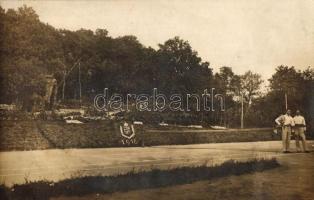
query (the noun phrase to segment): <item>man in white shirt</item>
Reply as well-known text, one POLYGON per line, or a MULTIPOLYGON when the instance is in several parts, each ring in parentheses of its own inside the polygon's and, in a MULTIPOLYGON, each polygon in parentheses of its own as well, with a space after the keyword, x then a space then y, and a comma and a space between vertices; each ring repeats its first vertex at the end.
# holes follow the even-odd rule
POLYGON ((293 125, 294 127, 294 121, 291 115, 291 110, 287 110, 286 114, 284 115, 279 116, 275 121, 277 124, 282 126, 282 139, 283 149, 283 153, 288 153, 289 151, 290 142, 291 134, 291 130, 293 125))
POLYGON ((299 140, 301 136, 302 142, 302 151, 304 152, 308 152, 306 144, 306 136, 305 138, 306 125, 304 117, 302 116, 301 115, 299 109, 298 111, 297 109, 296 114, 293 119, 294 119, 295 126, 294 128, 295 134, 296 146, 298 153, 300 150, 300 144, 299 140))

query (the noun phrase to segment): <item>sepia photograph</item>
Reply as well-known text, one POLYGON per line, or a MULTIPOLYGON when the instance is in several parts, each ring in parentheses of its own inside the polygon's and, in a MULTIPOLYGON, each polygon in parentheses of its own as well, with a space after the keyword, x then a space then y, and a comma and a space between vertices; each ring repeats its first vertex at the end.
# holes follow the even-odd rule
POLYGON ((314 200, 314 0, 194 0, 0 0, 0 200, 7 200, 233 200, 314 200))

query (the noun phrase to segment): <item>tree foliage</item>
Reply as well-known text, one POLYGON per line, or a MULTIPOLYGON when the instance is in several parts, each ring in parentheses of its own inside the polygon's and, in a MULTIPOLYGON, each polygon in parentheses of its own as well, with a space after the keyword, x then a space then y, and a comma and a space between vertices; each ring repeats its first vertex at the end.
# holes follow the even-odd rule
POLYGON ((48 24, 42 23, 36 13, 31 7, 24 6, 16 10, 12 9, 5 10, 0 7, 0 75, 1 103, 11 103, 26 105, 33 99, 44 97, 45 91, 45 75, 53 75, 58 81, 58 99, 60 103, 81 98, 83 103, 91 103, 94 96, 102 92, 105 87, 110 88, 111 93, 149 93, 155 88, 167 95, 175 93, 201 93, 206 89, 214 88, 219 93, 225 95, 226 112, 217 111, 209 113, 203 112, 195 115, 198 121, 229 126, 239 126, 239 122, 241 110, 241 97, 243 93, 245 106, 245 121, 247 126, 271 126, 276 116, 283 112, 284 106, 284 94, 287 94, 289 107, 294 110, 298 108, 302 110, 308 119, 313 121, 314 105, 314 70, 310 67, 303 71, 297 71, 294 67, 278 66, 270 81, 270 91, 261 95, 260 87, 263 81, 260 75, 249 71, 243 74, 236 74, 232 71, 232 67, 223 66, 218 73, 213 74, 209 62, 203 61, 196 51, 192 48, 189 42, 177 37, 172 38, 159 45, 157 49, 143 46, 135 36, 129 35, 113 38, 109 36, 107 29, 101 28, 94 31, 83 29, 73 31, 62 29, 56 29, 48 24))

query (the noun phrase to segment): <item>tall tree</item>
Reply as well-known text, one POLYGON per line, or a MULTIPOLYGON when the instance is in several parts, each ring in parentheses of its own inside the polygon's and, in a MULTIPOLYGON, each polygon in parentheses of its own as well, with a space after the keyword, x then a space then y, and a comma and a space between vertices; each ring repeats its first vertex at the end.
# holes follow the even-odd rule
POLYGON ((301 102, 303 98, 304 93, 302 92, 303 86, 303 80, 301 72, 296 71, 294 67, 290 67, 281 65, 276 68, 276 73, 271 77, 270 82, 270 87, 276 94, 281 96, 282 100, 281 99, 280 103, 284 108, 285 102, 285 95, 287 95, 288 101, 288 108, 293 109, 295 109, 301 102))
POLYGON ((161 78, 160 87, 168 92, 173 92, 177 91, 184 92, 196 92, 208 87, 212 78, 212 71, 209 67, 209 62, 202 62, 201 58, 197 56, 197 52, 193 50, 188 42, 183 40, 176 36, 175 38, 167 40, 164 44, 160 44, 157 53, 160 73, 159 77, 161 78))
POLYGON ((44 92, 44 75, 47 74, 54 64, 57 54, 58 43, 56 40, 56 30, 52 27, 46 24, 40 23, 38 16, 32 8, 25 6, 23 6, 16 11, 12 9, 9 9, 5 12, 1 11, 1 30, 2 34, 1 47, 1 55, 2 57, 0 61, 1 77, 1 102, 22 104, 25 105, 27 99, 30 99, 33 94, 42 95, 44 92))
POLYGON ((260 93, 261 83, 262 85, 263 81, 260 74, 254 73, 253 72, 249 70, 250 71, 245 72, 245 74, 241 76, 241 86, 242 92, 246 101, 248 105, 248 107, 252 104, 252 100, 257 97, 260 93))

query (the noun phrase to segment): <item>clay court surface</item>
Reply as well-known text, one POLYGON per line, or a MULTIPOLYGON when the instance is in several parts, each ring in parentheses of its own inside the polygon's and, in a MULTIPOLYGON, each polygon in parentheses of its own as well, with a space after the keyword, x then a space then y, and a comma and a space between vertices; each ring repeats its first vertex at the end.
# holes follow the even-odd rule
MULTIPOLYGON (((292 162, 303 162, 303 156, 305 160, 311 159, 314 164, 313 152, 306 154, 297 153, 281 154, 281 141, 269 141, 267 142, 229 143, 204 144, 184 145, 159 146, 149 147, 111 148, 83 149, 62 149, 44 150, 26 151, 0 152, 0 178, 1 182, 8 186, 18 183, 23 183, 26 181, 47 180, 58 181, 63 179, 83 176, 110 175, 125 173, 130 171, 143 170, 149 170, 155 168, 166 169, 183 166, 203 165, 204 164, 210 165, 219 164, 229 159, 243 161, 255 158, 276 158, 280 161, 284 158, 299 158, 292 162)), ((314 142, 310 140, 309 145, 312 151, 314 142)), ((292 141, 291 150, 295 148, 294 141, 292 141)), ((297 169, 302 171, 303 164, 297 169)))

